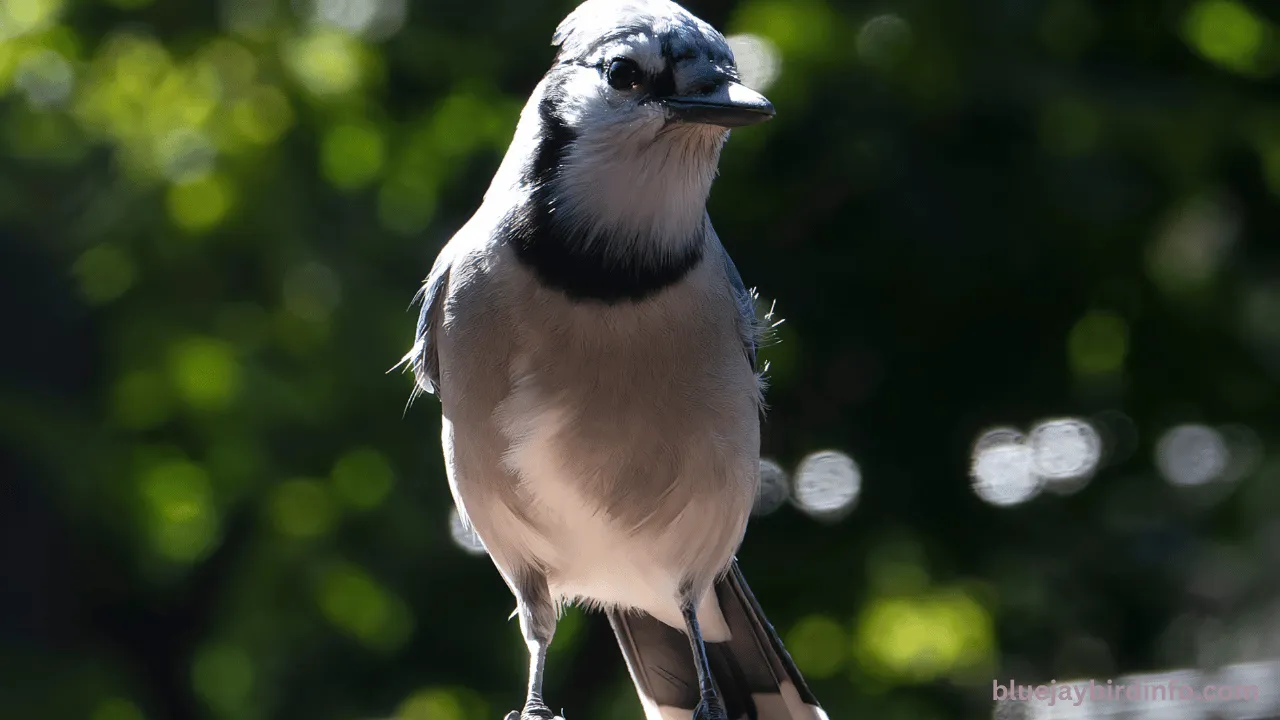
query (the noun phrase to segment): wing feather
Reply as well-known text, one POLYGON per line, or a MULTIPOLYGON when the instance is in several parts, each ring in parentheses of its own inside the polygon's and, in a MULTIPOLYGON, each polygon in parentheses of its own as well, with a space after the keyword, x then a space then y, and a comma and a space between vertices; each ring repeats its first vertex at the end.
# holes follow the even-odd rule
POLYGON ((419 291, 415 296, 414 303, 421 303, 414 344, 398 365, 406 365, 413 371, 416 382, 415 395, 419 393, 440 394, 440 371, 438 354, 435 341, 443 315, 444 299, 452 265, 452 255, 447 245, 441 252, 419 291))

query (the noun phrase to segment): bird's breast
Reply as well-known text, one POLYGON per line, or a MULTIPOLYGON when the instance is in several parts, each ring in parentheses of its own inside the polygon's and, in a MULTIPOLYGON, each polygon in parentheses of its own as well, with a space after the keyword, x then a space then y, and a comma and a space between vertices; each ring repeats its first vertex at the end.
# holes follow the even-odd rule
MULTIPOLYGON (((697 283, 688 283, 648 301, 610 306, 577 303, 542 289, 519 307, 510 366, 510 392, 496 412, 510 445, 505 460, 533 491, 534 482, 548 487, 564 485, 586 504, 624 527, 664 526, 698 498, 754 493, 759 441, 758 380, 744 357, 731 298, 703 291, 697 283)), ((545 505, 556 507, 560 498, 552 497, 545 505)))
POLYGON ((684 583, 708 585, 732 556, 741 540, 757 487, 758 423, 746 377, 729 384, 715 384, 700 360, 681 363, 661 352, 639 350, 632 355, 623 358, 613 351, 560 353, 553 360, 536 349, 516 358, 511 393, 503 402, 497 416, 508 443, 503 462, 518 481, 522 502, 551 556, 538 559, 556 596, 584 599, 594 604, 638 607, 679 626, 678 608, 674 601, 684 583))

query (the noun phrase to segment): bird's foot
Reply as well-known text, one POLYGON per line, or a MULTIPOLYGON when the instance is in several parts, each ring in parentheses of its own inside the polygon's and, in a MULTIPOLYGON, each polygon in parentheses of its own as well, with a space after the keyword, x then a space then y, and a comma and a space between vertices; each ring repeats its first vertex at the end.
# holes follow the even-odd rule
POLYGON ((728 720, 727 712, 718 699, 709 699, 704 697, 695 709, 692 716, 692 720, 728 720))
POLYGON ((544 704, 540 703, 528 703, 521 712, 513 711, 508 714, 504 720, 564 720, 563 718, 556 715, 544 704))

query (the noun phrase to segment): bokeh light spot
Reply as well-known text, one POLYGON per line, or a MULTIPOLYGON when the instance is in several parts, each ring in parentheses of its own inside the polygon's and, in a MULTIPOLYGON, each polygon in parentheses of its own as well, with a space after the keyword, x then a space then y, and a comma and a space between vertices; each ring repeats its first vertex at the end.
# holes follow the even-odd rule
POLYGON ((135 276, 134 263, 123 251, 114 246, 103 244, 89 248, 75 262, 72 269, 79 281, 82 294, 91 304, 100 305, 110 302, 121 296, 132 286, 135 276))
POLYGON ((1030 431, 1028 443, 1031 447, 1035 473, 1052 484, 1090 476, 1097 467, 1102 455, 1102 442, 1099 433, 1087 421, 1071 418, 1042 421, 1030 431))
POLYGON ((199 52, 199 61, 207 69, 215 72, 223 89, 222 98, 238 95, 249 88, 258 72, 258 61, 255 53, 242 44, 223 36, 214 36, 199 52))
POLYGON ((200 559, 212 548, 218 529, 217 511, 213 506, 212 490, 208 474, 199 466, 181 459, 158 463, 144 474, 141 483, 142 496, 148 507, 152 541, 155 548, 160 554, 174 560, 185 562, 193 562, 200 559))
POLYGON ((352 33, 358 33, 364 30, 372 21, 376 13, 378 3, 373 0, 312 0, 314 19, 352 33))
POLYGON ((1190 45, 1205 58, 1224 68, 1241 73, 1251 73, 1257 70, 1257 60, 1267 38, 1267 28, 1248 6, 1234 0, 1202 0, 1190 6, 1184 19, 1183 33, 1190 45))
POLYGON ((330 531, 334 525, 336 512, 331 498, 325 487, 319 483, 303 479, 296 479, 281 484, 273 491, 270 503, 272 520, 277 530, 282 534, 298 538, 309 538, 322 535, 330 531))
POLYGON ((486 550, 481 540, 474 530, 465 524, 455 505, 450 509, 448 521, 451 538, 455 544, 469 554, 476 555, 484 555, 486 550))
POLYGON ((191 232, 202 232, 210 230, 219 225, 227 215, 234 201, 234 189, 229 181, 217 174, 210 173, 198 178, 181 182, 170 187, 168 192, 167 203, 170 216, 177 226, 191 232))
POLYGON ((1040 479, 1036 473, 1034 452, 1020 432, 1011 428, 996 428, 983 433, 974 443, 971 470, 973 491, 984 501, 997 506, 1012 506, 1028 501, 1040 491, 1040 479))
POLYGON ((1164 230, 1149 247, 1146 258, 1147 273, 1165 293, 1174 294, 1200 289, 1215 278, 1237 241, 1242 221, 1232 206, 1221 199, 1210 197, 1196 197, 1172 216, 1164 230))
POLYGON ((921 682, 990 664, 994 650, 994 630, 990 614, 969 594, 949 589, 916 598, 881 598, 868 603, 859 620, 855 647, 861 665, 870 672, 887 680, 921 682))
POLYGON ((367 510, 377 507, 385 501, 395 483, 395 475, 387 459, 379 452, 371 448, 361 447, 352 450, 345 454, 336 462, 331 474, 335 494, 348 505, 356 509, 367 510))
POLYGON ((330 569, 322 578, 319 590, 319 603, 327 619, 336 627, 371 648, 389 651, 402 646, 412 632, 413 618, 404 602, 382 587, 358 567, 348 564, 340 564, 330 569))
POLYGON ((349 190, 364 187, 377 178, 386 161, 386 145, 384 137, 376 126, 366 123, 347 123, 336 126, 325 134, 322 144, 322 168, 326 178, 338 189, 349 190))
POLYGON ((357 88, 361 80, 361 49, 357 41, 348 35, 339 31, 321 30, 294 41, 287 46, 285 52, 286 63, 306 89, 318 97, 345 94, 357 88))
POLYGON ((752 0, 741 7, 732 25, 736 32, 747 32, 769 38, 786 58, 805 59, 820 57, 832 43, 834 37, 833 28, 838 26, 829 7, 820 3, 793 2, 789 0, 752 0))
POLYGON ((774 83, 781 71, 781 56, 776 46, 768 39, 759 35, 747 33, 730 36, 726 38, 734 55, 742 83, 748 87, 759 92, 764 92, 774 83))
POLYGON ((64 0, 5 0, 0 6, 0 39, 15 37, 45 29, 54 23, 61 14, 64 6, 64 0))
MULTIPOLYGON (((160 172, 165 178, 182 185, 194 185, 210 176, 219 152, 213 143, 203 131, 190 127, 179 127, 166 132, 156 141, 154 153, 160 172)), ((203 229, 201 226, 192 229, 203 229)), ((212 210, 212 205, 206 209, 212 210)))
POLYGON ((396 34, 402 27, 407 17, 407 0, 312 0, 312 20, 318 23, 335 27, 350 33, 362 35, 372 40, 384 40, 396 34))
POLYGON ((1118 373, 1122 370, 1128 351, 1128 327, 1124 319, 1115 314, 1107 312, 1095 312, 1084 316, 1071 330, 1068 337, 1068 351, 1071 368, 1079 375, 1102 375, 1118 373))
POLYGON ((32 107, 43 109, 53 108, 61 105, 70 97, 75 79, 74 73, 68 61, 60 53, 50 50, 43 50, 26 56, 16 69, 14 85, 25 93, 28 102, 32 107))
POLYGON ((240 388, 241 368, 232 347, 226 342, 211 337, 190 337, 176 344, 172 350, 170 367, 175 386, 188 405, 199 410, 211 410, 223 408, 234 400, 240 388))
POLYGON ((849 640, 842 626, 833 619, 820 615, 812 615, 799 621, 788 633, 785 644, 797 665, 805 675, 818 679, 830 678, 844 665, 849 640))
POLYGON ((829 520, 838 519, 853 509, 860 491, 862 478, 858 466, 850 456, 839 451, 829 450, 812 453, 802 460, 795 474, 794 500, 801 510, 816 518, 829 520))
POLYGON ((866 21, 859 30, 856 39, 856 47, 859 58, 869 65, 883 69, 892 68, 902 61, 909 52, 912 40, 912 31, 909 23, 898 15, 890 13, 876 16, 866 21))
POLYGON ((1155 456, 1156 465, 1162 476, 1174 486, 1196 486, 1205 484, 1221 478, 1226 470, 1230 460, 1229 448, 1222 434, 1213 428, 1196 424, 1186 424, 1172 428, 1162 435, 1156 445, 1155 456))
POLYGON ((228 644, 213 644, 202 647, 197 653, 192 668, 192 684, 197 693, 212 705, 227 714, 235 714, 247 701, 254 684, 253 658, 242 648, 228 644))

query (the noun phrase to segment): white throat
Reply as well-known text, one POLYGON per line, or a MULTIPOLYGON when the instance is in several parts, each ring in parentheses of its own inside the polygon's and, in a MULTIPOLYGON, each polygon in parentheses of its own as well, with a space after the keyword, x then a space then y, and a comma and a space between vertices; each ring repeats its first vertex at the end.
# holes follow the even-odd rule
POLYGON ((717 169, 724 131, 705 127, 676 127, 654 133, 649 128, 580 136, 566 155, 557 180, 551 188, 558 213, 564 213, 557 221, 575 230, 585 230, 584 237, 608 236, 619 253, 663 255, 683 249, 691 239, 700 239, 706 220, 706 203, 717 169))

